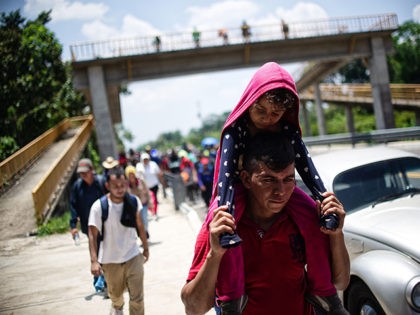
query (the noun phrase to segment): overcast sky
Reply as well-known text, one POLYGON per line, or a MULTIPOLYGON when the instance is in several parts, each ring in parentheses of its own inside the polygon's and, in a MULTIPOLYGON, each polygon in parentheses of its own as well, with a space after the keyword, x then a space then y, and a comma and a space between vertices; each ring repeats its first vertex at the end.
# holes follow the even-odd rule
MULTIPOLYGON (((190 32, 194 26, 201 30, 211 30, 223 27, 238 27, 245 19, 250 25, 277 23, 282 19, 290 22, 326 18, 331 18, 388 13, 396 13, 400 24, 408 20, 420 21, 420 1, 402 0, 355 0, 349 1, 327 0, 310 1, 274 0, 222 0, 218 1, 204 0, 197 1, 191 0, 78 0, 0 0, 0 8, 2 12, 20 9, 23 16, 29 18, 35 18, 40 11, 52 9, 52 21, 47 25, 56 35, 63 47, 63 60, 70 60, 69 46, 76 43, 119 38, 125 38, 177 32, 190 32)), ((131 96, 121 96, 123 125, 132 132, 135 138, 130 147, 134 147, 156 138, 160 133, 179 130, 185 135, 190 129, 201 126, 199 115, 203 118, 210 114, 218 114, 230 110, 235 106, 256 68, 201 74, 166 79, 136 82, 129 85, 131 96)), ((301 68, 301 64, 284 65, 293 75, 301 68)))

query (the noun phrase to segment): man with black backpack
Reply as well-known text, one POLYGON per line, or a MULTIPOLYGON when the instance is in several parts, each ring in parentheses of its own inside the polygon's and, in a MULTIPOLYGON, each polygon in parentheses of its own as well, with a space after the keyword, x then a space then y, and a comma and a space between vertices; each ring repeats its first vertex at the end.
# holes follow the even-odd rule
MULTIPOLYGON (((70 197, 70 208, 71 212, 70 227, 71 234, 74 240, 76 245, 80 244, 79 232, 77 228, 77 223, 80 222, 81 231, 88 237, 88 220, 92 204, 98 199, 106 193, 104 185, 104 180, 103 176, 94 173, 93 165, 91 160, 87 158, 83 158, 79 160, 76 172, 78 173, 79 177, 73 184, 70 197)), ((104 292, 106 286, 103 277, 97 277, 95 276, 93 280, 93 284, 97 292, 104 292)))
POLYGON ((124 302, 123 295, 126 285, 130 294, 129 309, 131 315, 144 314, 143 283, 143 264, 149 259, 149 251, 146 234, 140 215, 141 203, 138 197, 127 193, 127 181, 123 170, 116 168, 108 172, 105 185, 109 193, 95 202, 92 206, 89 217, 89 246, 91 261, 91 271, 93 275, 98 276, 103 273, 108 286, 108 294, 112 302, 111 314, 122 314, 124 302), (137 235, 142 243, 143 251, 142 254, 137 243, 137 235), (98 237, 101 241, 98 250, 98 237))
POLYGON ((72 187, 70 199, 70 207, 71 213, 70 226, 72 237, 75 238, 78 233, 77 224, 80 220, 80 227, 82 232, 87 235, 88 233, 88 220, 91 207, 95 200, 99 199, 103 195, 105 194, 105 190, 103 177, 94 173, 92 161, 86 158, 79 159, 77 170, 79 177, 74 183, 72 187))

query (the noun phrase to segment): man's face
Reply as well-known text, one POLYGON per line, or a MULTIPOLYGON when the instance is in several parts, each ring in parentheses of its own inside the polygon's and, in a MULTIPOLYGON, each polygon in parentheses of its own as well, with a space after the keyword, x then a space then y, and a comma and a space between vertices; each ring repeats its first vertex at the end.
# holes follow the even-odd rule
POLYGON ((91 185, 93 183, 94 177, 93 172, 94 171, 90 170, 86 172, 79 172, 80 179, 81 177, 87 184, 91 185))
POLYGON ((294 190, 295 184, 295 165, 292 163, 284 169, 280 171, 271 171, 263 162, 259 162, 258 165, 257 170, 252 173, 245 171, 241 173, 242 180, 250 195, 251 200, 256 211, 260 212, 264 216, 270 216, 280 212, 285 206, 294 190))
POLYGON ((107 188, 110 192, 111 196, 117 199, 122 199, 127 189, 127 182, 124 176, 117 177, 115 174, 111 175, 109 180, 106 184, 107 188))

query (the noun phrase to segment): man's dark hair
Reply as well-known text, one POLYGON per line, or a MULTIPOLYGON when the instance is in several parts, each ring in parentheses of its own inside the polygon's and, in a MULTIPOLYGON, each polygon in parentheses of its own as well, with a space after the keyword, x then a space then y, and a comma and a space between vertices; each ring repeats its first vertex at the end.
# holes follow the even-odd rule
POLYGON ((118 179, 122 177, 126 179, 124 171, 121 167, 116 167, 108 170, 106 177, 106 181, 109 182, 111 177, 111 175, 116 175, 114 176, 118 179))
POLYGON ((252 137, 246 146, 244 151, 243 162, 243 168, 249 172, 254 172, 259 162, 263 162, 270 170, 279 171, 284 169, 295 161, 295 153, 291 141, 291 139, 277 132, 261 132, 252 137))

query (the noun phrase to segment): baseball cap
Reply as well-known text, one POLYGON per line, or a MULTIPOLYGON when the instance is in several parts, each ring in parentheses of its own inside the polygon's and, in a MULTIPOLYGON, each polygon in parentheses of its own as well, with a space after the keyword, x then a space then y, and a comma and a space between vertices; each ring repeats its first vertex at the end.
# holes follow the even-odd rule
POLYGON ((150 161, 150 155, 147 153, 142 153, 141 155, 141 159, 142 161, 146 159, 149 159, 150 161))
POLYGON ((87 172, 93 169, 93 165, 91 160, 87 158, 84 158, 79 160, 77 169, 77 173, 86 172, 87 172))

